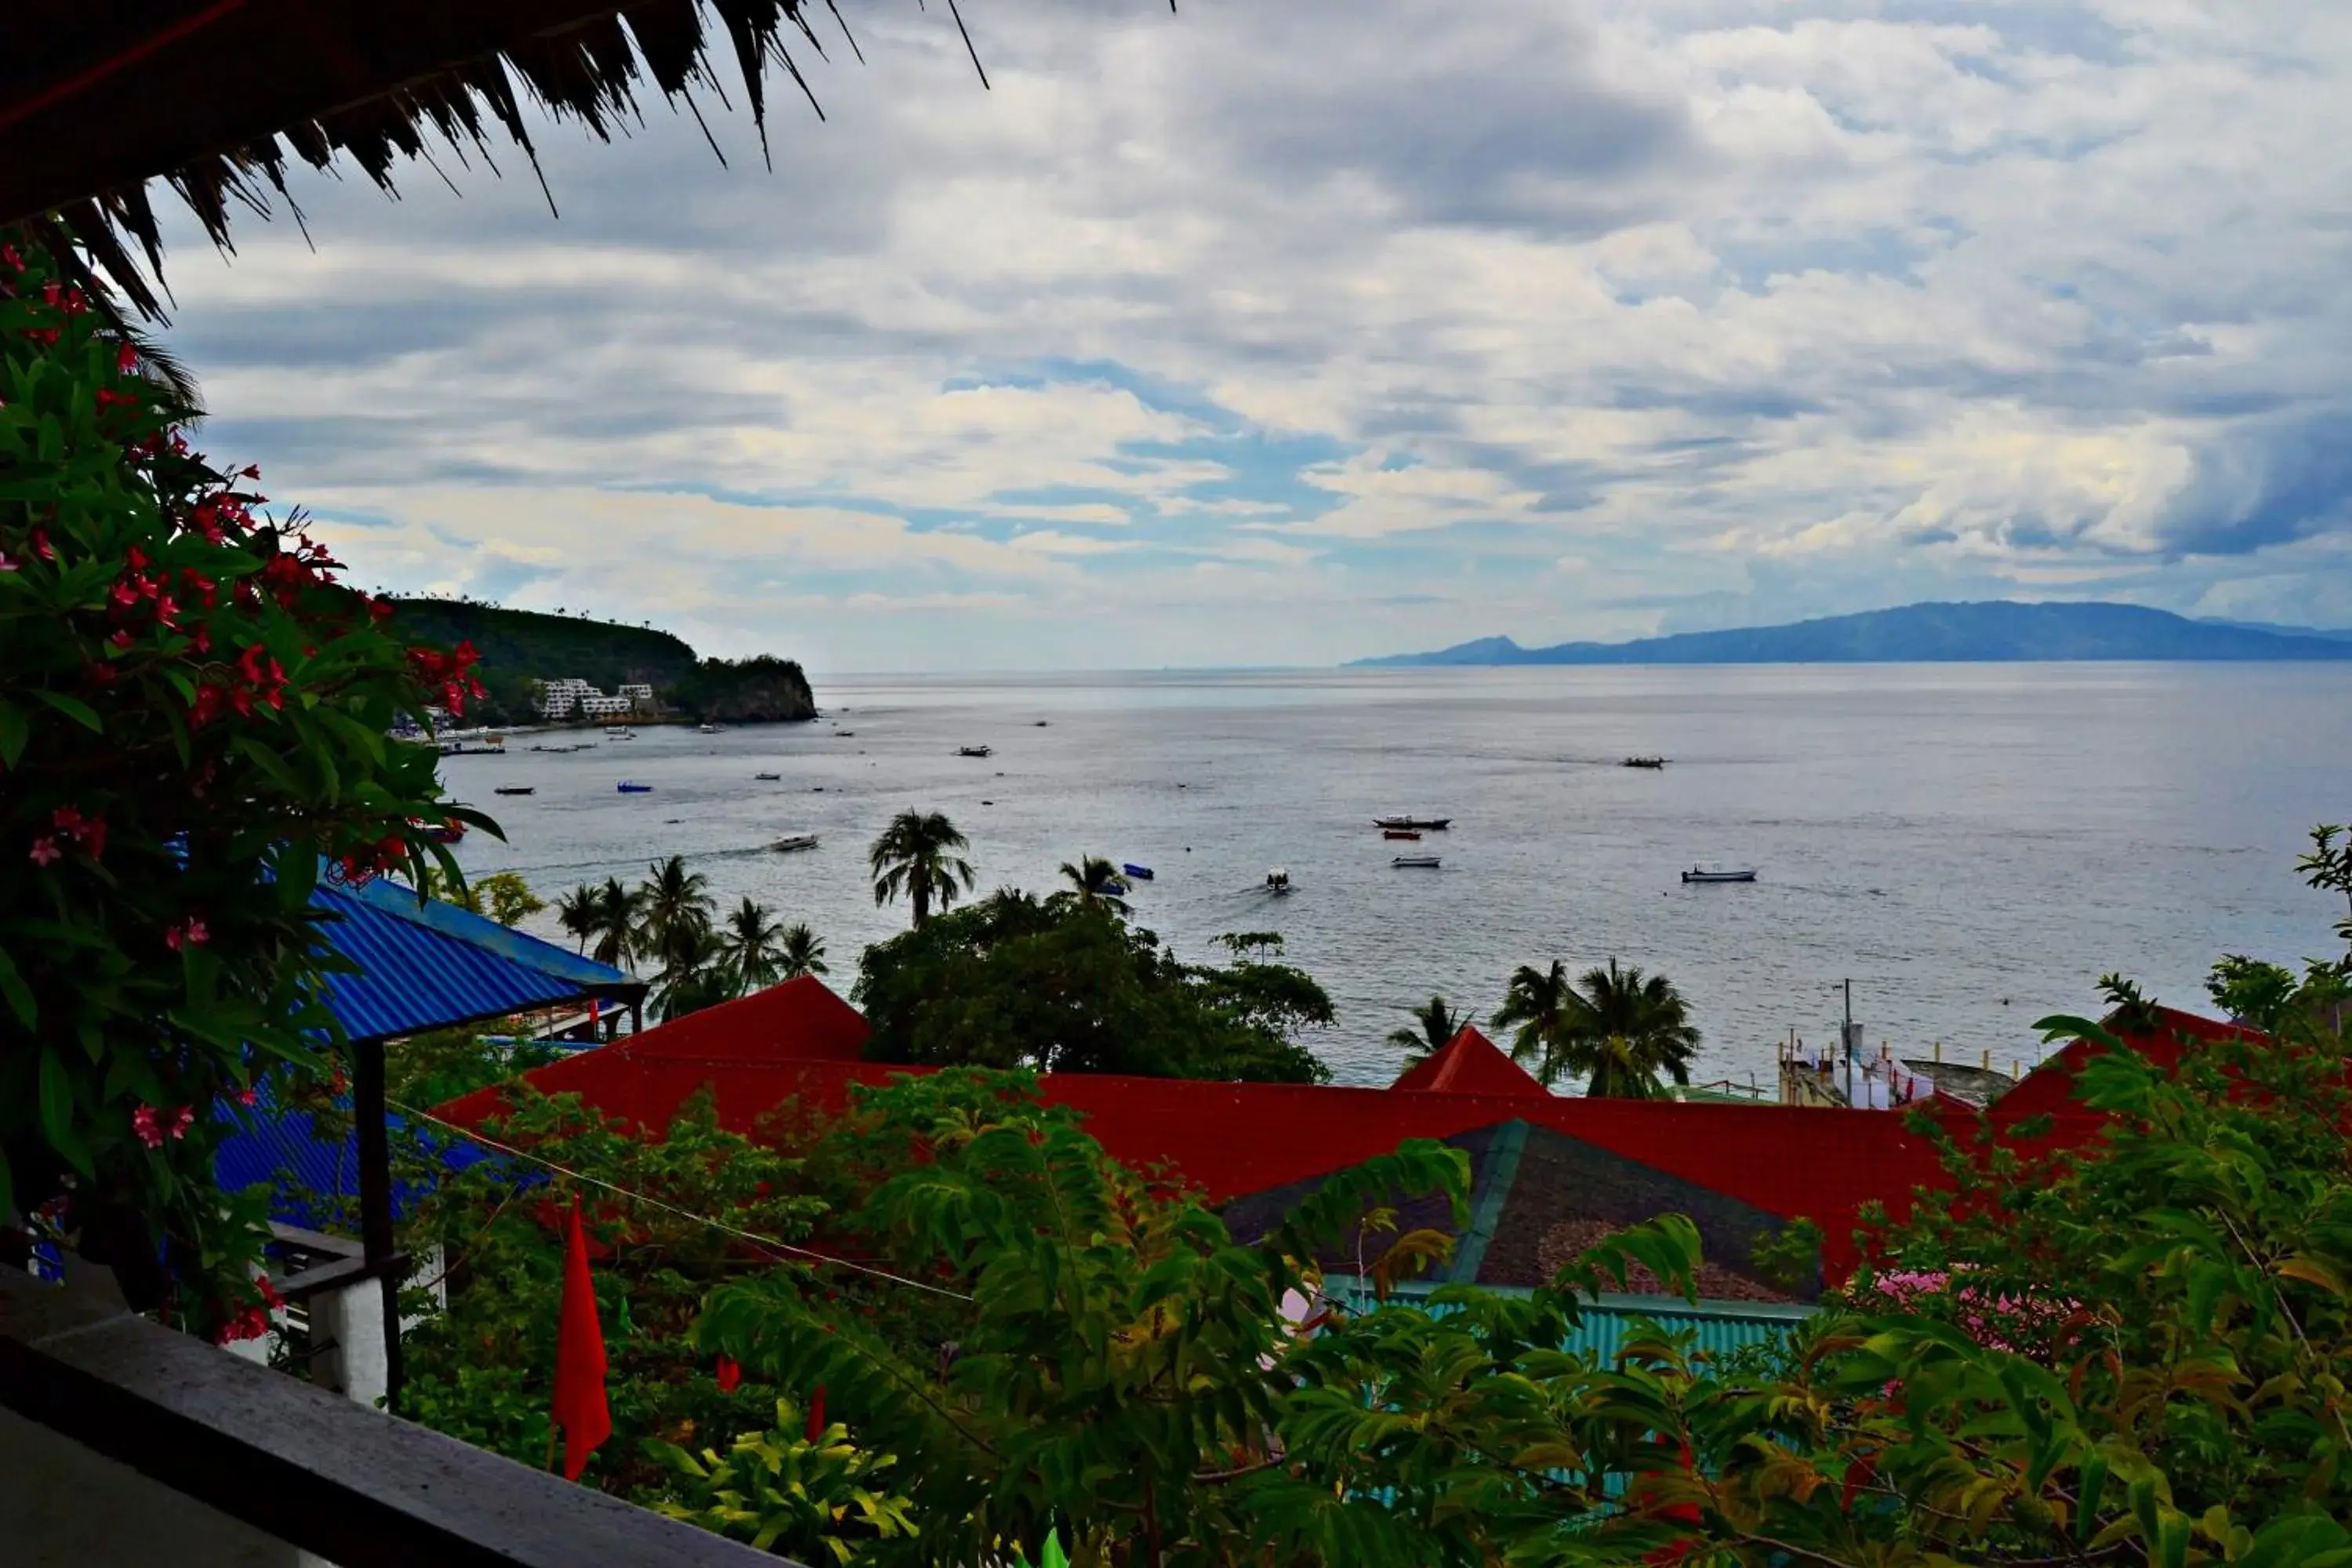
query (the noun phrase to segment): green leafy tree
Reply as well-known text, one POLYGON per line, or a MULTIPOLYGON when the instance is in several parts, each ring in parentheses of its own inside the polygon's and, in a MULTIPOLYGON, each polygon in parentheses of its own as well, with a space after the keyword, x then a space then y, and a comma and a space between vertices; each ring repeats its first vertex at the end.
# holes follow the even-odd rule
POLYGON ((866 950, 855 995, 876 1030, 868 1052, 882 1060, 1221 1079, 1323 1081, 1328 1071, 1295 1037, 1332 1020, 1330 998, 1304 973, 1278 963, 1246 962, 1223 966, 1182 964, 1150 933, 1077 898, 1045 900, 1006 889, 866 950))
POLYGON ((967 839, 942 813, 922 813, 910 809, 897 816, 871 847, 869 856, 877 907, 887 905, 903 895, 910 901, 913 926, 919 929, 934 910, 950 908, 963 892, 970 891, 975 880, 972 866, 955 852, 970 847, 967 839))
POLYGON ((1092 909, 1100 909, 1125 918, 1131 911, 1126 897, 1132 885, 1112 862, 1102 857, 1088 855, 1076 863, 1064 862, 1058 870, 1067 887, 1055 897, 1072 899, 1092 909))
POLYGON ((298 524, 266 513, 255 468, 227 471, 191 449, 183 428, 200 413, 62 268, 19 232, 0 230, 0 1215, 18 1212, 114 1270, 135 1306, 205 1332, 255 1332, 260 1300, 247 1275, 267 1234, 257 1205, 217 1190, 212 1156, 235 1122, 215 1112, 278 1076, 324 1079, 337 1039, 318 984, 331 964, 310 900, 323 866, 353 879, 450 864, 425 830, 447 819, 491 825, 442 797, 433 752, 386 738, 431 701, 462 709, 472 694, 471 651, 412 647, 382 626, 376 603, 336 583, 337 563, 298 524))
POLYGON ((1520 1060, 1535 1058, 1537 1075, 1547 1086, 1570 1074, 1585 1078, 1588 1096, 1652 1100, 1664 1095, 1664 1079, 1685 1086, 1700 1035, 1688 1019, 1687 1005, 1669 980, 1613 961, 1583 974, 1580 991, 1568 981, 1558 960, 1545 972, 1523 966, 1514 974, 1504 1006, 1494 1015, 1498 1026, 1517 1026, 1513 1055, 1520 1060))
POLYGON ((917 1532, 907 1499, 887 1489, 897 1459, 854 1447, 848 1429, 839 1422, 811 1434, 803 1412, 789 1399, 777 1399, 772 1426, 738 1433, 726 1451, 706 1447, 698 1454, 660 1439, 648 1440, 647 1450, 673 1471, 677 1496, 655 1501, 656 1510, 765 1550, 812 1557, 824 1551, 844 1564, 857 1560, 866 1543, 908 1539, 917 1532))
POLYGON ((672 1495, 672 1470, 644 1441, 755 1430, 770 1420, 778 1389, 757 1375, 733 1391, 719 1388, 713 1365, 688 1340, 704 1293, 727 1278, 779 1266, 780 1258, 697 1216, 722 1217, 732 1229, 789 1244, 803 1240, 824 1205, 799 1190, 794 1159, 719 1128, 706 1095, 688 1102, 658 1140, 642 1138, 566 1096, 551 1099, 518 1083, 508 1111, 488 1123, 489 1135, 563 1169, 594 1174, 596 1184, 550 1183, 542 1166, 504 1156, 449 1171, 436 1152, 446 1134, 412 1131, 395 1146, 397 1173, 417 1195, 401 1238, 417 1255, 437 1246, 445 1260, 446 1310, 421 1289, 409 1292, 404 1309, 425 1319, 407 1334, 403 1415, 534 1467, 545 1465, 566 1237, 559 1219, 575 1193, 583 1201, 586 1229, 600 1249, 593 1272, 607 1352, 615 1438, 595 1451, 587 1480, 648 1504, 672 1495))
POLYGON ((426 896, 452 904, 510 928, 547 908, 520 874, 509 871, 492 873, 467 882, 433 868, 427 868, 425 884, 426 896))

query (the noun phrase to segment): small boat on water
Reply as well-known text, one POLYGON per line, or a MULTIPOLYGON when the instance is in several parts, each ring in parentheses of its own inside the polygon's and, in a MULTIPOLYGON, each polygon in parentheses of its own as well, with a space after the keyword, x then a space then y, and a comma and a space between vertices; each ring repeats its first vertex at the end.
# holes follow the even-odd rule
POLYGON ((987 758, 992 755, 992 748, 986 745, 964 746, 959 749, 958 755, 961 757, 982 759, 987 758))
POLYGON ((779 782, 782 776, 780 773, 772 772, 761 772, 754 774, 755 781, 765 782, 779 782))
POLYGON ((534 794, 536 786, 525 785, 502 785, 495 787, 494 794, 503 796, 527 796, 534 794))
POLYGON ((1134 863, 1122 864, 1122 874, 1129 879, 1149 881, 1154 879, 1154 873, 1150 868, 1134 863))
POLYGON ((1386 828, 1382 830, 1384 839, 1394 840, 1419 841, 1423 836, 1421 830, 1406 828, 1386 828))
POLYGON ((1757 871, 1753 868, 1730 868, 1696 866, 1681 873, 1681 881, 1685 884, 1705 883, 1753 883, 1757 879, 1757 871))
POLYGON ((1422 830, 1445 830, 1450 825, 1451 817, 1415 817, 1409 816, 1391 816, 1373 819, 1373 825, 1382 829, 1422 830))
POLYGON ((651 793, 653 789, 652 785, 628 781, 622 781, 616 785, 617 793, 625 794, 637 794, 651 793))
POLYGON ((819 836, 813 834, 789 835, 773 842, 769 848, 777 852, 792 852, 814 849, 819 846, 819 836))
POLYGON ((1441 868, 1441 857, 1434 855, 1400 855, 1392 858, 1391 866, 1395 868, 1422 868, 1435 869, 1441 868))
POLYGON ((1620 765, 1628 768, 1653 770, 1663 770, 1666 763, 1666 759, 1659 755, 1637 756, 1625 757, 1620 765))
POLYGON ((635 732, 632 729, 622 726, 612 726, 604 729, 603 732, 606 739, 620 740, 635 738, 635 732))
POLYGON ((1289 873, 1286 868, 1274 868, 1266 873, 1265 887, 1270 893, 1286 894, 1292 890, 1289 873))
POLYGON ((838 730, 833 732, 835 738, 854 738, 856 732, 853 731, 838 730))
POLYGON ((467 830, 467 825, 458 819, 452 818, 437 823, 424 825, 425 835, 435 842, 445 845, 454 845, 464 837, 467 830))
POLYGON ((708 721, 698 724, 698 732, 705 735, 715 734, 721 732, 719 727, 708 721))

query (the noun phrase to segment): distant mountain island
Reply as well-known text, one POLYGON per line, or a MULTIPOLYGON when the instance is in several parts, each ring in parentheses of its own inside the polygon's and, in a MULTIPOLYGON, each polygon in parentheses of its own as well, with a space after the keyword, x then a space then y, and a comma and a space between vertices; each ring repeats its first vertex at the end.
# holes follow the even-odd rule
POLYGON ((1923 604, 1770 626, 1681 634, 1615 643, 1577 642, 1528 649, 1504 637, 1483 638, 1438 651, 1356 660, 1351 668, 1533 665, 1647 665, 2001 661, 2251 661, 2352 660, 2352 634, 2187 618, 2168 612, 2116 602, 2031 603, 1988 601, 1923 604))
POLYGON ((577 677, 608 692, 628 683, 649 683, 665 709, 681 717, 709 721, 744 722, 803 721, 816 717, 814 695, 797 662, 763 655, 740 661, 699 658, 688 643, 670 633, 585 617, 519 610, 462 600, 394 598, 394 626, 411 637, 446 648, 469 640, 482 656, 478 672, 489 695, 478 715, 489 723, 520 724, 536 717, 530 691, 535 682, 577 677))

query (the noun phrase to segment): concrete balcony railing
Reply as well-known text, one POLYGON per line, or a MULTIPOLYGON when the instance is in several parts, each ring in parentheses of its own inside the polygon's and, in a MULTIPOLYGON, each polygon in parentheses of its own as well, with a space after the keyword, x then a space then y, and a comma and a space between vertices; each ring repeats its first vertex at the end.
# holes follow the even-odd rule
POLYGON ((0 1265, 0 1562, 11 1568, 98 1568, 159 1563, 188 1568, 774 1568, 782 1561, 395 1418, 15 1268, 0 1265))

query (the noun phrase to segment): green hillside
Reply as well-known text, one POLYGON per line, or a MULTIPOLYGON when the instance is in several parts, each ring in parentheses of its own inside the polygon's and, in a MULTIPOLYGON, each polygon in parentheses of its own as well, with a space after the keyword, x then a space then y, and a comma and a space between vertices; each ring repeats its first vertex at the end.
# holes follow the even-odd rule
POLYGON ((702 660, 687 642, 671 633, 598 620, 442 599, 394 598, 394 625, 411 637, 445 648, 469 640, 481 655, 480 677, 490 697, 480 716, 491 723, 520 723, 535 718, 530 687, 535 681, 576 676, 609 692, 624 683, 650 683, 664 704, 686 717, 745 721, 814 718, 814 699, 798 664, 767 656, 743 661, 702 660))

